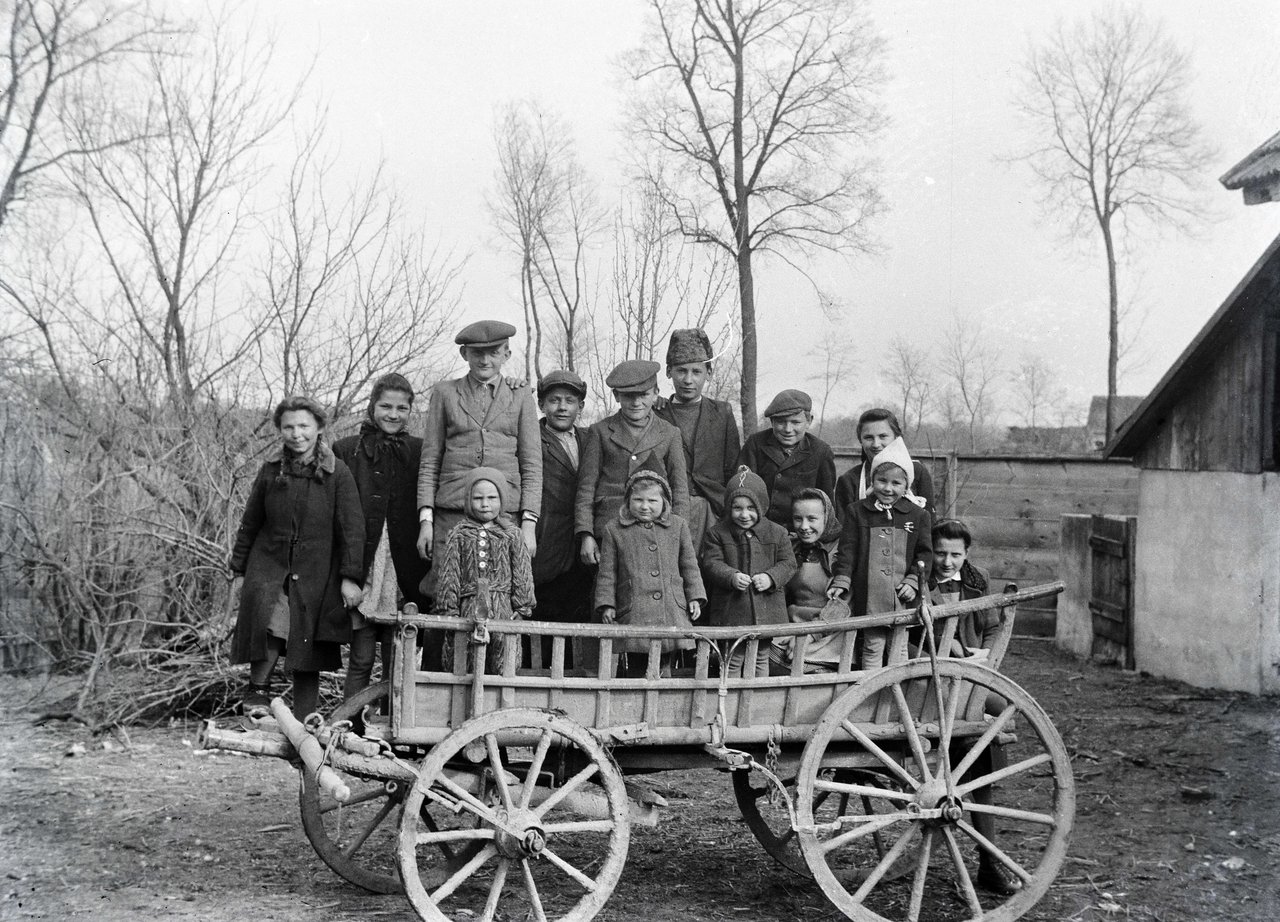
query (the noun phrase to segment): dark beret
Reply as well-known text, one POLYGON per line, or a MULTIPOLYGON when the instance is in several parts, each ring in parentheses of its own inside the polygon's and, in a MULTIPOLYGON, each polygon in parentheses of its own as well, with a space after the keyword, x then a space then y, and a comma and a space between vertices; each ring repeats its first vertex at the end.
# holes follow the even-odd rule
POLYGON ((455 343, 462 346, 469 346, 479 348, 488 348, 500 345, 515 335, 517 331, 515 327, 507 323, 493 320, 482 320, 470 324, 462 329, 455 338, 455 343))

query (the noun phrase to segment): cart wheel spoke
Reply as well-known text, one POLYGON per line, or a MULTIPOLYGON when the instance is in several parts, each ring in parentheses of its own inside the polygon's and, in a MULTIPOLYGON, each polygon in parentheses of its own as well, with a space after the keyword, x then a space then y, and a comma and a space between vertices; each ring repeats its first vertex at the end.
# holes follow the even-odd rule
POLYGON ((435 780, 436 784, 445 789, 458 800, 460 804, 486 822, 495 823, 499 822, 498 818, 491 808, 478 799, 463 787, 444 774, 440 774, 435 780))
POLYGON ((855 902, 862 903, 898 859, 902 857, 918 830, 917 825, 913 823, 908 826, 889 851, 882 858, 862 883, 853 896, 855 902))
POLYGON ((521 809, 528 808, 537 785, 537 781, 554 737, 550 731, 546 729, 540 737, 532 759, 529 765, 521 792, 519 805, 521 809))
POLYGON ((503 766, 496 736, 492 733, 485 736, 486 747, 490 766, 504 807, 508 812, 513 811, 515 807, 507 780, 507 773, 503 766))
POLYGON ((546 922, 546 915, 540 897, 531 866, 528 859, 521 859, 521 867, 526 891, 530 901, 532 914, 536 922, 546 922))
POLYGON ((957 778, 962 777, 977 761, 1017 712, 1017 708, 1010 704, 996 717, 953 770, 953 776, 957 778))
POLYGON ((1056 825, 1058 821, 1055 817, 1049 814, 1035 812, 979 803, 971 800, 965 803, 965 808, 974 813, 982 813, 1013 820, 1018 820, 1051 827, 1056 825))
POLYGON ((921 845, 917 857, 912 883, 908 915, 908 922, 918 922, 923 900, 930 862, 934 832, 932 828, 924 828, 921 845))
POLYGON ((931 781, 933 776, 925 756, 924 748, 913 716, 908 706, 901 683, 895 683, 891 688, 892 693, 897 709, 900 721, 906 733, 907 738, 920 772, 925 783, 931 781))
POLYGON ((542 830, 548 835, 587 832, 594 833, 598 832, 609 833, 614 830, 615 824, 611 819, 599 820, 568 821, 564 822, 542 824, 542 830))
POLYGON ((866 785, 827 780, 819 778, 813 783, 816 790, 832 792, 840 792, 847 795, 855 795, 869 799, 882 799, 904 803, 910 802, 914 799, 912 793, 866 785))
POLYGON ((434 891, 429 895, 432 902, 438 905, 447 898, 463 883, 470 877, 487 861, 497 853, 496 846, 491 843, 484 847, 450 876, 434 891))
POLYGON ((480 922, 493 922, 500 900, 510 866, 510 859, 501 858, 497 864, 490 886, 484 909, 480 918, 480 922))
POLYGON ((327 814, 333 811, 356 806, 360 804, 388 796, 387 792, 381 783, 366 789, 358 794, 354 794, 344 802, 340 802, 326 795, 321 799, 320 808, 320 813, 327 814))
POLYGON ((920 786, 920 782, 909 774, 904 768, 852 722, 846 719, 841 722, 842 727, 870 753, 882 763, 883 767, 913 790, 917 790, 920 786))
POLYGON ((535 807, 533 812, 540 817, 544 816, 574 790, 595 775, 599 767, 593 763, 580 771, 552 793, 545 801, 535 807))
POLYGON ((959 879, 962 892, 975 918, 981 918, 983 914, 983 908, 978 898, 974 884, 953 831, 948 825, 940 827, 959 879))
POLYGON ((1032 875, 1024 868, 967 822, 961 821, 956 824, 958 828, 976 842, 980 848, 997 859, 1020 878, 1025 884, 1030 882, 1032 875))
POLYGON ((850 831, 841 834, 823 843, 822 847, 823 853, 828 853, 866 836, 878 834, 888 827, 904 819, 897 815, 891 815, 870 820, 860 824, 850 831))
POLYGON ((957 786, 957 793, 963 796, 977 789, 984 788, 1003 780, 1010 778, 1051 761, 1051 753, 1041 753, 1037 755, 971 780, 957 786))
MULTIPOLYGON (((419 833, 416 838, 416 845, 421 846, 431 845, 442 847, 458 842, 471 841, 493 841, 495 832, 489 828, 479 827, 464 829, 452 829, 419 833)), ((449 856, 452 857, 452 849, 449 856)))
POLYGON ((548 848, 544 848, 540 855, 558 868, 588 892, 593 892, 596 887, 595 881, 577 868, 548 848))
POLYGON ((395 807, 397 803, 388 798, 375 815, 365 825, 361 832, 350 841, 343 849, 343 853, 347 858, 351 858, 361 848, 371 835, 383 822, 395 807))
POLYGON ((961 696, 965 683, 957 678, 952 678, 946 700, 944 715, 941 722, 939 748, 944 754, 944 758, 949 758, 949 750, 954 734, 955 724, 961 696))

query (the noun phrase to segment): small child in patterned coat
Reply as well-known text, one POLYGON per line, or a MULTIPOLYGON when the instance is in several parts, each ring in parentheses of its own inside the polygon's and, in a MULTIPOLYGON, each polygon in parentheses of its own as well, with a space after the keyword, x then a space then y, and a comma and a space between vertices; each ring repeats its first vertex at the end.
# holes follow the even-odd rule
MULTIPOLYGON (((603 529, 595 602, 602 621, 637 626, 665 626, 689 628, 700 616, 706 597, 688 522, 672 512, 671 491, 665 476, 643 468, 628 478, 621 510, 603 529)), ((621 640, 614 649, 630 654, 626 675, 645 675, 649 640, 621 640)), ((660 666, 661 675, 670 675, 675 650, 693 648, 693 640, 663 641, 660 666)))
MULTIPOLYGON (((850 503, 842 513, 843 527, 838 549, 836 568, 827 597, 834 599, 846 596, 854 617, 893 611, 914 603, 925 586, 921 586, 921 571, 926 580, 932 566, 931 520, 928 512, 907 494, 912 482, 913 463, 906 446, 898 438, 875 456, 871 478, 872 494, 850 503)), ((861 669, 876 668, 884 664, 889 628, 869 628, 861 631, 861 669)))
MULTIPOLYGON (((481 620, 509 620, 529 617, 535 605, 531 560, 520 529, 499 519, 504 503, 503 490, 509 481, 494 468, 478 467, 467 473, 463 488, 464 519, 449 532, 439 567, 434 614, 445 617, 460 617, 481 620)), ((500 672, 508 636, 493 635, 488 648, 487 672, 500 672)), ((446 643, 442 652, 446 672, 452 669, 452 643, 446 643)))

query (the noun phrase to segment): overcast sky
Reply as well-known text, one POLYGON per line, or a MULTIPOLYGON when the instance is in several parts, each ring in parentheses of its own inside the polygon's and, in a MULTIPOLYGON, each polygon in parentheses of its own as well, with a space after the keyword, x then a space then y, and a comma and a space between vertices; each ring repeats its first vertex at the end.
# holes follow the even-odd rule
MULTIPOLYGON (((999 161, 1022 143, 1011 102, 1026 46, 1056 21, 1088 10, 1081 0, 1030 3, 1013 0, 873 0, 870 14, 887 41, 885 104, 891 125, 876 145, 889 212, 876 226, 882 253, 874 257, 813 259, 805 269, 818 284, 843 299, 867 337, 854 344, 859 367, 845 400, 855 410, 882 393, 879 344, 896 331, 924 336, 928 327, 945 325, 952 311, 978 317, 1010 358, 1036 351, 1048 358, 1078 401, 1105 390, 1106 286, 1099 245, 1064 241, 1056 224, 1042 217, 1028 170, 999 161)), ((354 170, 383 156, 410 205, 446 247, 470 254, 462 309, 469 320, 489 315, 519 322, 519 294, 511 258, 498 249, 483 203, 497 163, 491 135, 496 106, 530 96, 565 116, 606 201, 613 202, 626 172, 620 114, 626 87, 616 59, 639 40, 646 9, 640 0, 469 0, 454 2, 278 0, 241 11, 279 26, 278 65, 284 73, 317 62, 310 90, 330 106, 330 125, 344 168, 354 170)), ((1122 376, 1122 392, 1146 393, 1280 229, 1280 204, 1249 207, 1217 184, 1217 177, 1280 126, 1280 4, 1248 0, 1153 0, 1144 5, 1191 56, 1195 74, 1193 107, 1218 155, 1206 182, 1217 217, 1194 238, 1149 233, 1137 242, 1122 290, 1134 291, 1149 313, 1142 345, 1146 361, 1122 376)), ((821 320, 813 285, 787 264, 770 260, 758 274, 762 350, 761 401, 780 388, 800 385, 793 360, 817 338, 821 320)))

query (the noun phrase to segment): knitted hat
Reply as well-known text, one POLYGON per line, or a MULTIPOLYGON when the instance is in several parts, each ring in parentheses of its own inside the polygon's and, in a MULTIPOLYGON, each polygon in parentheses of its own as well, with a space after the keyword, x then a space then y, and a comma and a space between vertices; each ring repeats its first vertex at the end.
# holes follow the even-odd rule
POLYGON ((660 487, 669 507, 673 501, 669 482, 664 475, 655 470, 646 467, 642 467, 633 472, 627 479, 624 492, 624 505, 629 501, 632 490, 637 483, 646 482, 656 483, 660 487))
POLYGON ((707 334, 702 328, 673 329, 670 338, 666 358, 667 367, 684 364, 710 362, 713 358, 711 344, 707 334))
POLYGON ((738 497, 748 497, 755 506, 758 514, 763 518, 770 505, 768 491, 763 480, 746 466, 742 464, 726 483, 724 499, 725 517, 731 514, 733 500, 738 497))
POLYGON ((656 362, 641 360, 629 360, 618 364, 610 373, 606 379, 606 386, 613 390, 624 393, 645 392, 657 387, 657 373, 662 369, 656 362))
POLYGON ((789 414, 797 411, 812 412, 812 399, 807 393, 796 389, 786 389, 777 394, 764 410, 763 417, 770 418, 779 415, 789 414))
POLYGON ((910 491, 914 480, 914 464, 905 443, 901 437, 897 437, 877 454, 871 462, 871 476, 879 467, 885 464, 893 464, 905 471, 907 490, 910 491))
POLYGON ((507 492, 510 488, 506 475, 493 467, 478 467, 469 471, 464 480, 463 504, 465 512, 469 515, 471 511, 471 499, 473 488, 478 481, 487 481, 493 483, 497 490, 501 507, 505 507, 507 492))

